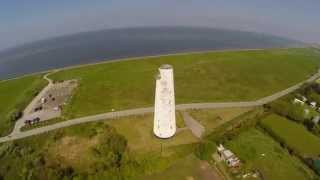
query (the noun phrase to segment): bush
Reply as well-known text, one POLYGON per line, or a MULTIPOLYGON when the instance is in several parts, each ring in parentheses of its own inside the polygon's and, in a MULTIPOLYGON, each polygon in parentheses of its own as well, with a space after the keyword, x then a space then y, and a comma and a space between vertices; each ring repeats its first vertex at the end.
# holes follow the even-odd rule
POLYGON ((279 114, 279 115, 287 117, 289 113, 290 109, 289 107, 289 103, 285 100, 281 99, 276 101, 275 101, 267 105, 265 105, 271 109, 271 110, 277 114, 279 114))
POLYGON ((220 144, 224 144, 227 141, 231 139, 239 134, 243 131, 247 129, 256 125, 256 124, 259 120, 260 119, 266 115, 267 115, 262 108, 259 108, 252 110, 241 115, 228 123, 225 124, 220 127, 206 137, 204 137, 208 140, 216 142, 220 144))
POLYGON ((320 160, 314 160, 313 163, 313 165, 318 175, 320 175, 320 160))
POLYGON ((68 166, 68 167, 61 169, 60 172, 62 177, 72 177, 74 173, 74 169, 73 168, 68 166))
POLYGON ((312 130, 312 134, 313 133, 318 136, 320 136, 320 125, 315 125, 312 130))
POLYGON ((23 112, 19 109, 14 109, 13 111, 9 113, 10 115, 10 119, 13 123, 14 122, 21 118, 23 114, 23 112))
POLYGON ((291 120, 301 123, 305 122, 305 121, 310 119, 310 116, 305 116, 304 107, 300 105, 291 103, 291 95, 290 98, 286 97, 273 102, 267 105, 267 108, 268 106, 270 110, 279 115, 282 116, 286 117, 291 120))
POLYGON ((305 120, 303 124, 304 124, 304 126, 310 131, 314 131, 312 130, 316 127, 312 120, 308 119, 310 120, 305 120))
POLYGON ((106 170, 114 167, 118 168, 122 165, 121 163, 123 156, 124 153, 127 147, 127 141, 124 136, 121 135, 116 132, 115 129, 110 127, 111 126, 106 126, 104 129, 104 134, 102 135, 100 144, 95 148, 94 147, 94 151, 99 158, 102 159, 102 162, 97 164, 96 168, 95 166, 96 171, 102 170, 106 170))
POLYGON ((320 104, 320 95, 316 92, 313 90, 311 90, 307 95, 307 96, 309 100, 310 101, 314 101, 318 104, 320 104))
POLYGON ((319 94, 320 94, 320 85, 318 83, 314 82, 313 83, 312 82, 310 86, 312 90, 319 94))
POLYGON ((212 155, 216 150, 216 144, 210 141, 205 141, 200 143, 196 146, 195 150, 195 154, 199 159, 204 160, 210 160, 212 156, 212 155))
POLYGON ((304 108, 302 106, 298 105, 290 105, 289 111, 288 113, 288 117, 300 123, 301 123, 308 119, 309 118, 305 116, 304 108))

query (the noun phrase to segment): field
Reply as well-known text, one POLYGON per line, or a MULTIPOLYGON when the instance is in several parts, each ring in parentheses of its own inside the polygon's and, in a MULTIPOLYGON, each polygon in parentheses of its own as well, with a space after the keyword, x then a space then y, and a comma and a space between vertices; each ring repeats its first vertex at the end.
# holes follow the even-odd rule
POLYGON ((252 170, 257 169, 261 172, 264 178, 269 180, 292 179, 297 179, 301 180, 306 179, 310 179, 314 176, 312 172, 301 162, 296 158, 292 156, 270 137, 264 134, 256 129, 252 128, 250 130, 243 132, 235 138, 227 143, 227 147, 228 147, 240 158, 243 163, 243 170, 244 172, 252 170))
MULTIPOLYGON (((62 129, 16 141, 0 144, 0 159, 1 163, 0 170, 0 178, 7 179, 70 179, 75 178, 111 179, 117 179, 121 177, 125 179, 153 174, 163 171, 171 166, 178 160, 184 158, 192 153, 195 145, 194 143, 196 139, 180 132, 178 140, 174 139, 170 141, 168 146, 164 146, 160 149, 154 148, 155 143, 160 143, 144 128, 150 125, 143 126, 144 122, 136 122, 143 127, 140 128, 145 131, 146 135, 140 136, 137 132, 137 126, 131 126, 133 130, 127 134, 121 131, 129 126, 132 120, 137 121, 142 118, 135 117, 136 118, 128 118, 130 121, 119 119, 114 120, 123 122, 115 128, 109 126, 104 122, 84 124, 62 129), (133 143, 137 143, 138 149, 133 149, 133 143), (121 130, 118 133, 117 129, 121 130)), ((146 117, 141 119, 148 120, 146 117)), ((110 124, 114 124, 111 120, 110 124)))
POLYGON ((161 140, 155 137, 153 133, 153 117, 152 113, 147 115, 141 116, 128 117, 106 121, 107 124, 111 126, 116 128, 116 130, 128 140, 128 145, 131 150, 138 152, 157 151, 161 151, 161 148, 177 145, 195 143, 199 141, 196 137, 194 137, 190 130, 183 130, 178 132, 173 138, 165 140, 161 140))
POLYGON ((29 76, 18 79, 0 82, 0 103, 1 101, 0 108, 0 136, 8 134, 11 130, 13 128, 14 122, 11 121, 11 117, 13 113, 24 110, 24 109, 34 96, 36 92, 40 90, 46 85, 46 81, 42 79, 41 74, 36 76, 29 76))
POLYGON ((143 178, 140 179, 143 180, 164 180, 162 179, 171 180, 220 180, 220 178, 217 174, 210 166, 207 162, 203 161, 201 161, 194 156, 195 155, 191 155, 181 160, 180 160, 174 164, 174 165, 162 172, 147 176, 143 178))
POLYGON ((94 155, 91 149, 96 146, 98 142, 102 142, 98 135, 90 137, 90 134, 98 130, 102 130, 103 126, 99 129, 97 124, 91 124, 89 125, 82 125, 56 131, 12 142, 4 143, 0 145, 1 162, 0 171, 0 176, 4 179, 23 179, 27 177, 32 177, 32 179, 59 179, 60 173, 67 168, 72 168, 72 170, 81 173, 85 170, 90 172, 89 166, 93 167, 94 162, 98 160, 94 155))
POLYGON ((147 58, 131 61, 125 61, 87 66, 71 69, 63 70, 50 76, 55 80, 80 79, 80 85, 69 105, 64 111, 65 117, 70 118, 111 111, 113 109, 117 110, 151 106, 153 105, 154 97, 155 76, 160 65, 166 63, 173 65, 174 69, 175 80, 176 100, 177 104, 184 103, 207 102, 234 101, 252 100, 267 96, 279 91, 304 80, 317 70, 320 54, 312 49, 274 49, 270 50, 246 51, 200 53, 147 58))
POLYGON ((214 109, 194 110, 190 110, 188 111, 192 117, 205 127, 206 131, 206 134, 210 134, 213 130, 221 125, 226 123, 237 117, 242 114, 247 112, 253 109, 254 108, 228 108, 224 109, 214 109))
POLYGON ((303 157, 316 157, 320 155, 320 138, 316 136, 311 133, 302 125, 289 120, 283 117, 276 115, 272 114, 265 118, 261 121, 261 125, 269 131, 282 142, 297 152, 303 157))

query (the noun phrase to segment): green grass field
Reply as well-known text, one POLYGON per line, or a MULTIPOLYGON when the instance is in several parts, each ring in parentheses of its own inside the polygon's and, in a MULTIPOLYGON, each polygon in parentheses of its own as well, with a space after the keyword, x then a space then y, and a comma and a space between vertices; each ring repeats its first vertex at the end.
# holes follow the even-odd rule
POLYGON ((298 153, 304 157, 316 157, 320 155, 320 138, 314 135, 310 132, 302 125, 292 121, 280 116, 272 114, 261 120, 261 125, 271 132, 274 135, 284 142, 291 148, 298 152, 298 153))
POLYGON ((192 117, 205 127, 206 131, 206 134, 210 134, 214 129, 230 121, 244 113, 254 109, 252 108, 227 108, 225 109, 210 109, 194 110, 190 110, 188 111, 192 117))
MULTIPOLYGON (((121 176, 124 179, 129 179, 161 172, 173 165, 177 160, 182 159, 189 155, 193 152, 196 140, 194 137, 187 137, 190 135, 182 132, 178 133, 177 138, 165 142, 157 139, 151 135, 149 125, 143 125, 149 123, 141 122, 149 119, 148 118, 136 118, 116 119, 116 127, 115 131, 110 131, 110 126, 106 126, 105 122, 82 124, 19 140, 0 144, 0 159, 1 163, 0 170, 0 177, 6 179, 59 179, 86 178, 99 179, 117 179, 121 176), (114 156, 109 150, 103 153, 96 150, 106 150, 118 147, 117 143, 122 134, 127 138, 128 144, 119 163, 114 156), (133 143, 137 144, 138 149, 133 149, 133 143), (162 148, 156 146, 160 143, 164 143, 162 148), (120 164, 107 164, 112 161, 120 164), (132 120, 137 121, 133 124, 132 120)), ((111 120, 110 125, 114 124, 111 120)))
POLYGON ((184 103, 230 101, 251 100, 263 97, 284 89, 305 79, 315 72, 320 62, 319 58, 320 54, 310 49, 275 49, 271 50, 249 51, 220 52, 202 53, 146 58, 142 58, 139 60, 100 64, 65 70, 56 73, 51 76, 54 80, 80 79, 80 85, 69 105, 65 111, 65 115, 70 118, 111 111, 111 109, 119 110, 140 107, 144 107, 153 105, 154 98, 155 76, 160 65, 166 63, 173 65, 175 78, 176 100, 177 104, 184 103))
POLYGON ((14 122, 11 121, 10 117, 12 113, 16 111, 23 110, 32 99, 37 91, 41 90, 46 84, 46 81, 42 79, 42 75, 35 75, 33 76, 29 76, 17 79, 7 81, 3 82, 0 82, 0 136, 8 134, 11 130, 13 128, 14 122))
POLYGON ((292 156, 270 137, 264 134, 256 129, 252 128, 250 130, 243 132, 238 136, 232 140, 227 143, 227 147, 228 147, 240 158, 243 163, 243 168, 244 172, 252 170, 257 169, 263 174, 264 178, 269 180, 292 179, 300 180, 307 179, 311 179, 314 175, 311 170, 296 158, 292 156))
POLYGON ((141 178, 139 179, 144 180, 148 180, 152 179, 153 180, 186 180, 218 180, 219 176, 217 174, 210 166, 207 162, 203 161, 201 161, 193 155, 190 155, 185 158, 178 161, 173 165, 167 169, 161 172, 157 173, 141 178))
POLYGON ((147 114, 149 115, 139 116, 125 117, 120 119, 108 120, 105 122, 109 125, 116 128, 117 131, 124 136, 125 136, 128 141, 129 148, 134 151, 139 152, 156 151, 160 151, 162 148, 184 144, 188 144, 195 143, 199 141, 196 137, 194 137, 190 130, 184 130, 179 132, 172 138, 164 140, 155 137, 153 133, 153 114, 147 114))

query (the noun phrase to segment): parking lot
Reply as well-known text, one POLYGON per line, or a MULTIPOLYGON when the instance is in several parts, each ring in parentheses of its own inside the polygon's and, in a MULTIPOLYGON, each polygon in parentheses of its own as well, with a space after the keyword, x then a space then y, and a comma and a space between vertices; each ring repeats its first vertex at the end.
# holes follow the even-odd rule
POLYGON ((73 91, 77 86, 77 81, 75 80, 69 80, 67 81, 59 82, 52 84, 50 88, 48 89, 43 93, 41 95, 36 101, 25 115, 24 119, 24 123, 27 125, 31 125, 39 122, 55 118, 60 117, 63 107, 71 96, 73 91))

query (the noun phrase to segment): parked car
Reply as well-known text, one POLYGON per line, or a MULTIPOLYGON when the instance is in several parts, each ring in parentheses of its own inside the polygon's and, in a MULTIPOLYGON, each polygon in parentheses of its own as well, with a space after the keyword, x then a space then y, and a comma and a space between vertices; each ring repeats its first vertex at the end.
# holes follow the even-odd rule
POLYGON ((41 106, 39 106, 35 108, 34 111, 35 112, 40 111, 44 108, 41 106))
POLYGON ((40 122, 40 118, 38 117, 35 118, 30 120, 25 120, 24 124, 25 122, 25 125, 33 125, 40 122))
POLYGON ((40 118, 38 117, 37 117, 32 120, 33 124, 40 122, 40 118))
POLYGON ((25 125, 31 125, 31 120, 26 120, 24 121, 25 125))
POLYGON ((59 111, 60 109, 60 107, 58 106, 56 107, 54 107, 53 110, 55 111, 59 111))

